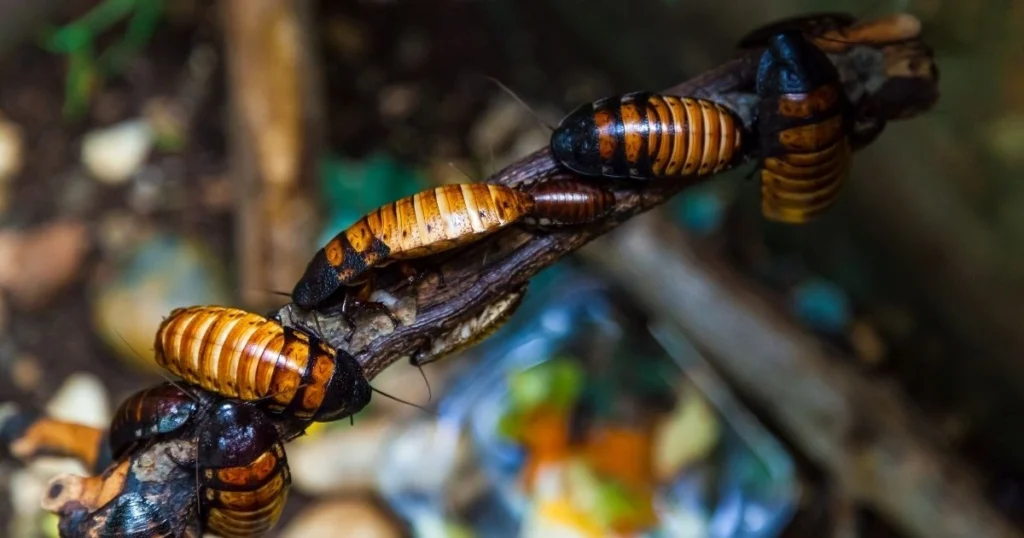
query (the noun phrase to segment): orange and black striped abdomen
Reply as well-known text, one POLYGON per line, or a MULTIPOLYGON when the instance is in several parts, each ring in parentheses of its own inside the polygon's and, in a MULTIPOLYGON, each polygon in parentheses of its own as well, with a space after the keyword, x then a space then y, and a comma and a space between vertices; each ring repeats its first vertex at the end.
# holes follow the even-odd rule
POLYGON ((173 383, 164 383, 154 387, 140 391, 128 397, 115 412, 109 430, 109 443, 113 459, 119 459, 124 452, 135 443, 177 430, 192 418, 202 406, 208 395, 201 390, 192 395, 173 383))
POLYGON ((544 225, 568 225, 589 223, 607 216, 615 207, 615 196, 613 192, 604 188, 572 179, 558 179, 540 184, 529 191, 534 200, 534 209, 530 216, 524 218, 524 223, 544 225))
POLYGON ((313 257, 292 293, 293 302, 303 308, 316 308, 342 288, 362 282, 369 271, 397 260, 416 258, 449 250, 472 242, 514 223, 532 210, 532 198, 523 192, 500 185, 478 183, 444 185, 403 198, 376 209, 336 236, 313 257))
POLYGON ((347 416, 361 409, 369 402, 370 388, 358 363, 346 352, 338 352, 310 335, 284 327, 276 322, 243 310, 216 306, 195 306, 175 310, 160 324, 155 341, 156 362, 172 373, 217 395, 248 401, 261 401, 269 410, 305 420, 329 421, 347 416))
POLYGON ((285 451, 275 428, 262 412, 250 405, 242 402, 226 401, 216 407, 210 418, 201 430, 198 455, 202 512, 205 529, 226 538, 247 538, 263 536, 278 522, 287 500, 291 479, 285 451))
POLYGON ((850 107, 835 69, 828 57, 798 32, 782 33, 771 40, 762 59, 758 74, 758 90, 761 100, 758 112, 757 127, 760 133, 762 212, 767 219, 779 222, 798 224, 808 222, 833 204, 849 172, 851 161, 849 135, 851 128, 850 107))
POLYGON ((710 100, 637 92, 604 99, 579 108, 566 117, 552 135, 551 146, 554 156, 566 168, 583 175, 644 180, 685 177, 698 177, 722 172, 738 162, 745 152, 743 125, 737 115, 727 108, 710 100))

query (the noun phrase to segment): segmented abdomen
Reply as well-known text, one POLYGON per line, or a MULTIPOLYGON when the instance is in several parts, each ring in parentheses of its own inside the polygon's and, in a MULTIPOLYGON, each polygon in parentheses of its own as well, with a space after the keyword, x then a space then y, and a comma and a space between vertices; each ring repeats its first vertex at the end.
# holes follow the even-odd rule
POLYGON ((279 520, 286 503, 291 480, 283 445, 277 442, 253 461, 244 466, 204 470, 203 490, 206 525, 206 529, 225 538, 250 538, 265 535, 279 520))
POLYGON ((563 225, 582 224, 592 222, 609 214, 615 205, 615 194, 610 190, 587 183, 569 179, 559 179, 543 183, 528 191, 534 201, 534 209, 528 217, 524 218, 524 222, 535 222, 543 225, 554 224, 563 225))
POLYGON ((563 165, 580 174, 644 180, 707 175, 721 172, 737 162, 743 149, 743 122, 729 109, 710 100, 637 92, 595 101, 591 106, 581 107, 565 118, 552 137, 552 152, 563 165))
MULTIPOLYGON (((464 245, 515 222, 532 208, 532 198, 519 191, 505 186, 479 183, 481 184, 451 184, 424 191, 382 206, 368 215, 344 232, 344 237, 356 252, 364 252, 372 239, 377 239, 387 247, 386 257, 390 260, 420 257, 464 245)), ((366 266, 381 265, 384 260, 365 256, 366 266)), ((328 251, 328 260, 335 266, 341 265, 334 262, 328 251)))
POLYGON ((839 87, 832 85, 825 85, 807 94, 786 94, 777 100, 777 114, 781 121, 787 121, 788 125, 766 133, 765 147, 770 148, 763 161, 761 173, 762 213, 769 220, 794 224, 804 224, 833 205, 851 167, 851 153, 839 87))
POLYGON ((220 395, 245 401, 264 400, 270 410, 278 412, 286 409, 298 418, 311 418, 324 400, 325 387, 335 372, 336 356, 334 350, 318 341, 312 343, 305 333, 285 329, 279 324, 261 316, 238 309, 215 306, 197 306, 175 309, 158 329, 155 344, 156 361, 164 368, 188 382, 220 395))

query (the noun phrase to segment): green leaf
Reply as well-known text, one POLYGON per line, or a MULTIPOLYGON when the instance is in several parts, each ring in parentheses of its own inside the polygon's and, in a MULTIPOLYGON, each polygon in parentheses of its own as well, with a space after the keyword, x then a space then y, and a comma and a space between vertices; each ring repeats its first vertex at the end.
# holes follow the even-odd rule
POLYGON ((584 383, 584 374, 576 362, 568 359, 556 359, 529 369, 513 373, 509 379, 510 396, 512 401, 512 408, 524 412, 542 405, 550 405, 560 409, 569 409, 579 397, 584 383))

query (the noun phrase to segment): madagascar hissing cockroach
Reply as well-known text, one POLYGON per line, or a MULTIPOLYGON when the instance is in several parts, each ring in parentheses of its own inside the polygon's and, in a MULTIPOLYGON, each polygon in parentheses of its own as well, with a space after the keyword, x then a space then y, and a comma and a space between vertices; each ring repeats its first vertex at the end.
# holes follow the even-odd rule
POLYGON ((852 152, 849 140, 852 124, 852 108, 843 88, 838 72, 828 57, 798 30, 787 30, 769 39, 757 72, 756 87, 760 100, 755 123, 760 139, 760 171, 763 214, 767 220, 793 224, 806 223, 832 205, 850 170, 852 152))
POLYGON ((197 453, 200 481, 201 515, 205 530, 226 538, 251 538, 263 536, 278 522, 287 500, 291 477, 284 448, 274 424, 262 411, 249 403, 225 400, 215 405, 199 431, 199 444, 197 453))
POLYGON ((347 302, 364 305, 372 290, 373 270, 395 262, 428 256, 467 245, 528 217, 553 224, 578 224, 585 218, 606 211, 615 201, 611 194, 577 182, 558 182, 559 187, 541 185, 533 194, 502 185, 478 183, 444 185, 403 198, 374 210, 337 235, 315 254, 292 292, 292 300, 298 307, 316 310, 341 289, 354 292, 345 298, 347 302), (539 195, 541 199, 539 205, 534 198, 539 195))
POLYGON ((605 188, 576 180, 568 179, 556 179, 536 185, 528 191, 533 198, 535 206, 533 211, 523 218, 523 222, 529 224, 537 224, 542 226, 579 224, 592 222, 604 217, 615 208, 615 196, 613 192, 605 188))
POLYGON ((581 175, 622 179, 645 180, 705 176, 718 173, 730 168, 741 160, 746 149, 745 133, 742 121, 733 111, 711 100, 663 95, 647 92, 635 92, 606 98, 579 107, 564 118, 551 137, 551 149, 554 156, 563 166, 581 175))
POLYGON ((189 392, 179 385, 167 382, 135 393, 124 400, 114 414, 109 430, 109 443, 113 459, 118 459, 135 443, 172 432, 182 427, 202 409, 210 404, 209 394, 200 390, 189 392))
POLYGON ((346 352, 332 348, 313 335, 287 327, 256 314, 239 309, 216 306, 194 306, 175 309, 159 326, 154 344, 156 362, 176 376, 220 396, 248 401, 259 401, 270 411, 299 419, 324 422, 349 417, 369 404, 372 390, 358 362, 346 352))
POLYGON ((333 238, 315 254, 292 292, 292 301, 304 309, 315 309, 342 288, 358 287, 354 300, 363 304, 372 291, 372 270, 400 260, 420 257, 441 252, 467 244, 512 224, 533 209, 532 197, 521 191, 499 185, 475 183, 471 184, 450 184, 423 191, 384 205, 366 215, 333 238))

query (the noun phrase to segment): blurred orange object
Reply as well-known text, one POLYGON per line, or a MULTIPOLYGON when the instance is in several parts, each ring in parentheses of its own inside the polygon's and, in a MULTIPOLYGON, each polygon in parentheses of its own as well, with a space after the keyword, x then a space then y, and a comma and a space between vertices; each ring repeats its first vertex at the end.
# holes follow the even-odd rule
POLYGON ((520 435, 522 443, 527 453, 527 457, 522 473, 522 479, 526 490, 531 491, 538 470, 544 465, 566 460, 570 453, 568 423, 568 418, 565 412, 546 405, 532 410, 523 422, 524 426, 520 435))

